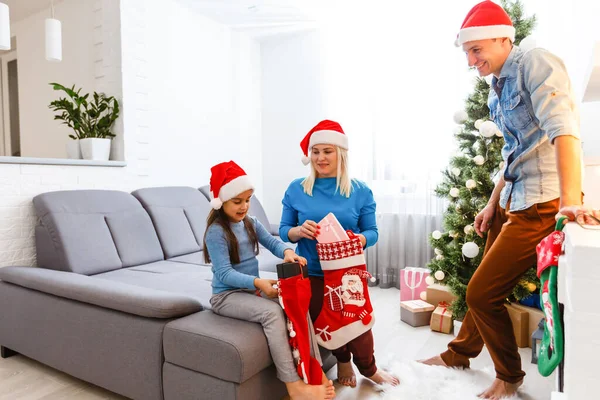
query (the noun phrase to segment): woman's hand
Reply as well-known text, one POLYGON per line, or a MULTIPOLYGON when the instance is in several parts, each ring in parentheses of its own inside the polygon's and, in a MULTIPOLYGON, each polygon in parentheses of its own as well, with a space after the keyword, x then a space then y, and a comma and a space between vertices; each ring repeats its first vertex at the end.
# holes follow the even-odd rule
POLYGON ((274 298, 278 296, 278 291, 273 285, 277 284, 277 280, 269 279, 255 278, 254 283, 255 287, 264 293, 268 298, 274 298))
POLYGON ((286 249, 284 252, 284 257, 283 261, 286 263, 294 263, 294 262, 298 263, 302 266, 306 266, 307 262, 305 258, 300 256, 296 254, 294 250, 290 249, 286 249))
POLYGON ((293 241, 297 241, 302 238, 305 238, 310 240, 314 240, 318 236, 320 232, 320 228, 317 223, 311 220, 306 220, 302 225, 294 228, 290 231, 294 231, 294 236, 293 241))
POLYGON ((360 240, 363 248, 365 248, 367 243, 366 238, 363 234, 358 234, 356 235, 360 240))

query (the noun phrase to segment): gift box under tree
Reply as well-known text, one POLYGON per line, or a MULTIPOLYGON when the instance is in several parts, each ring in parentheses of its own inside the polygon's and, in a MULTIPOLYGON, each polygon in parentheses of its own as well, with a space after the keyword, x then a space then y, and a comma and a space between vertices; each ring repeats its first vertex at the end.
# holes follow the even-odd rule
POLYGON ((430 274, 430 270, 426 268, 406 267, 400 271, 400 301, 419 300, 424 300, 421 294, 426 292, 427 286, 426 279, 430 274))

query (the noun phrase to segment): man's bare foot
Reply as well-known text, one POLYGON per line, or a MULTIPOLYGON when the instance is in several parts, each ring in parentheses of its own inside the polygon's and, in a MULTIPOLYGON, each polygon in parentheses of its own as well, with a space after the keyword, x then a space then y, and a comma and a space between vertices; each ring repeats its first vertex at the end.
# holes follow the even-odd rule
POLYGON ((523 384, 523 380, 513 384, 501 380, 496 378, 490 387, 486 390, 478 395, 479 398, 486 399, 497 400, 510 397, 516 394, 519 387, 523 384))
POLYGON ((289 383, 285 383, 291 400, 332 400, 335 396, 335 390, 333 385, 307 385, 301 380, 289 383))
POLYGON ((372 376, 368 378, 378 384, 389 384, 393 386, 397 386, 400 382, 398 378, 381 369, 378 369, 376 373, 372 376))
POLYGON ((440 366, 447 367, 449 366, 445 363, 440 355, 439 355, 423 360, 418 360, 418 362, 426 365, 433 366, 440 366))
POLYGON ((352 387, 352 388, 356 387, 356 376, 353 369, 351 362, 345 363, 337 362, 337 370, 338 382, 342 385, 352 387))

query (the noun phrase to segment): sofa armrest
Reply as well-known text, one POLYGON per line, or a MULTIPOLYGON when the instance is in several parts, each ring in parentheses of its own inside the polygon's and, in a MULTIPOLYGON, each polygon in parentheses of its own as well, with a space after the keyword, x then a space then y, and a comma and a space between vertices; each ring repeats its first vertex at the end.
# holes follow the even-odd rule
POLYGON ((32 267, 5 267, 0 269, 0 280, 27 288, 69 299, 91 304, 140 316, 154 318, 172 318, 187 315, 204 309, 199 301, 188 296, 116 282, 70 272, 66 272, 32 267))

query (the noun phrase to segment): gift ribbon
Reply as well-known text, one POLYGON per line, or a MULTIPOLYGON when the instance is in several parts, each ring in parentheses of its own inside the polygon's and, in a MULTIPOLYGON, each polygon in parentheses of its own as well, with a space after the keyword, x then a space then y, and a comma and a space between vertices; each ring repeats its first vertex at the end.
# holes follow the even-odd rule
POLYGON ((411 291, 411 299, 414 299, 415 295, 414 290, 421 285, 424 275, 424 271, 420 269, 413 269, 412 267, 404 268, 404 280, 406 285, 411 291), (414 272, 411 276, 412 279, 409 284, 409 272, 414 272), (417 284, 417 275, 419 279, 417 284))
POLYGON ((447 302, 443 301, 443 302, 438 303, 438 308, 441 307, 443 308, 442 313, 440 318, 440 322, 439 331, 442 332, 443 322, 443 315, 444 317, 446 310, 447 312, 447 307, 449 307, 449 305, 447 302))
POLYGON ((325 232, 327 232, 331 231, 339 242, 341 239, 337 232, 333 229, 331 227, 333 226, 331 222, 328 220, 325 221, 325 222, 321 224, 324 228, 325 232))
POLYGON ((318 328, 316 328, 318 336, 320 336, 322 337, 324 341, 327 341, 331 339, 332 337, 331 333, 328 331, 329 327, 329 325, 322 329, 318 328), (324 336, 321 336, 322 334, 324 336))
POLYGON ((339 299, 343 308, 343 299, 340 293, 339 293, 341 289, 341 286, 336 287, 335 289, 328 285, 325 286, 328 290, 328 292, 324 294, 324 297, 330 296, 329 298, 331 309, 334 310, 333 300, 332 295, 332 293, 336 295, 339 299))

